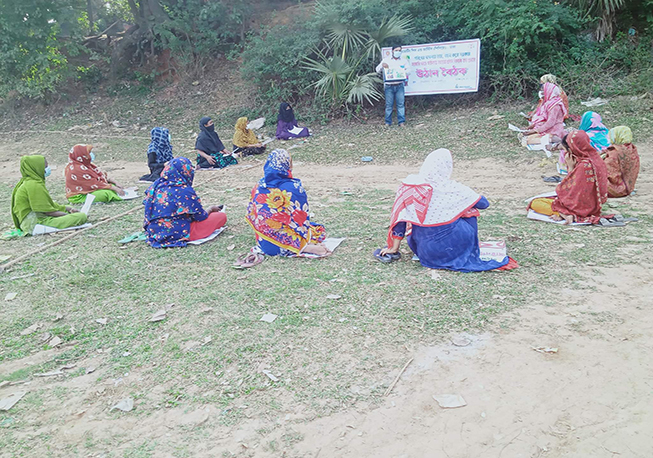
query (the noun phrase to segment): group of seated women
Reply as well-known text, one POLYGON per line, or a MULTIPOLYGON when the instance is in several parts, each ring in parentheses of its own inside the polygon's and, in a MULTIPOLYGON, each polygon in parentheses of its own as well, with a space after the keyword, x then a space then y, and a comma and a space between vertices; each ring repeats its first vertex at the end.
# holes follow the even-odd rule
MULTIPOLYGON (((199 133, 196 139, 195 148, 197 152, 197 169, 219 169, 239 163, 237 158, 252 155, 264 154, 266 148, 258 138, 253 130, 248 127, 248 117, 239 117, 235 125, 234 134, 232 139, 233 149, 229 151, 215 130, 214 120, 207 116, 200 119, 199 124, 199 133)), ((155 127, 151 132, 151 142, 147 150, 150 173, 141 177, 142 182, 153 182, 159 177, 165 166, 173 157, 170 133, 165 127, 155 127)), ((281 103, 278 114, 276 136, 277 140, 288 140, 296 138, 308 137, 310 133, 307 127, 299 127, 292 107, 287 103, 281 103)))

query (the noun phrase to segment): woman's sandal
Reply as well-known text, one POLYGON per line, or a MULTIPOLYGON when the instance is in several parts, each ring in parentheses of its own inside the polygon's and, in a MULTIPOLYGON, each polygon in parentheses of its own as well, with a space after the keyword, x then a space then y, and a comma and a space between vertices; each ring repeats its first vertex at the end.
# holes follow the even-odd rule
POLYGON ((376 259, 383 263, 390 263, 397 260, 401 259, 401 253, 397 252, 398 253, 388 253, 384 255, 381 255, 381 250, 383 249, 376 249, 373 254, 376 259))
POLYGON ((255 266, 263 262, 265 258, 264 254, 258 253, 250 253, 245 255, 240 256, 234 263, 233 268, 242 270, 248 268, 255 266))

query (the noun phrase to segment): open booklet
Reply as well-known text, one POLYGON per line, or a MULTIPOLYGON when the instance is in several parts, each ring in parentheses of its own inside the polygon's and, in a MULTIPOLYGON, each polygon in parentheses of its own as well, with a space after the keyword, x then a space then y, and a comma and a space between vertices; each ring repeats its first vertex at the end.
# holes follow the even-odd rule
POLYGON ((290 129, 289 132, 294 135, 299 135, 303 130, 303 128, 298 126, 296 126, 292 128, 294 129, 290 129))

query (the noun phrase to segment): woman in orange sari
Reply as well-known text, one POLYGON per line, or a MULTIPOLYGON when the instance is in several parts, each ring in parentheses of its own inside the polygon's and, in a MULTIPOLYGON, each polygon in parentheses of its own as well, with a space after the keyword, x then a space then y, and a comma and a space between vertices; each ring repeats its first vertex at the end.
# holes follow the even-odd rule
POLYGON ((606 149, 602 156, 604 159, 608 174, 608 196, 614 198, 629 196, 634 190, 640 167, 640 160, 636 146, 632 143, 633 137, 631 129, 625 126, 619 126, 609 130, 609 137, 611 146, 606 149))
POLYGON ((601 205, 607 201, 608 175, 606 166, 599 154, 591 144, 589 136, 583 131, 577 131, 564 137, 561 144, 565 151, 565 159, 569 173, 557 187, 555 199, 551 198, 536 198, 530 204, 529 208, 538 213, 546 215, 557 221, 565 220, 567 224, 575 222, 584 223, 599 224, 601 217, 601 205))

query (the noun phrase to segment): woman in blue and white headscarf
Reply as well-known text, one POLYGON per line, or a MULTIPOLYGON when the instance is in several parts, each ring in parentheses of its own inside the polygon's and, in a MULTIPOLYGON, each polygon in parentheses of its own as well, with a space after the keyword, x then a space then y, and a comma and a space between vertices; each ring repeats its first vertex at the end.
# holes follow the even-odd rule
POLYGON ((148 165, 150 169, 150 174, 141 177, 139 181, 148 182, 154 182, 159 178, 167 162, 173 159, 173 155, 170 134, 168 129, 163 127, 156 127, 151 130, 151 141, 148 147, 147 153, 148 161, 148 165))

